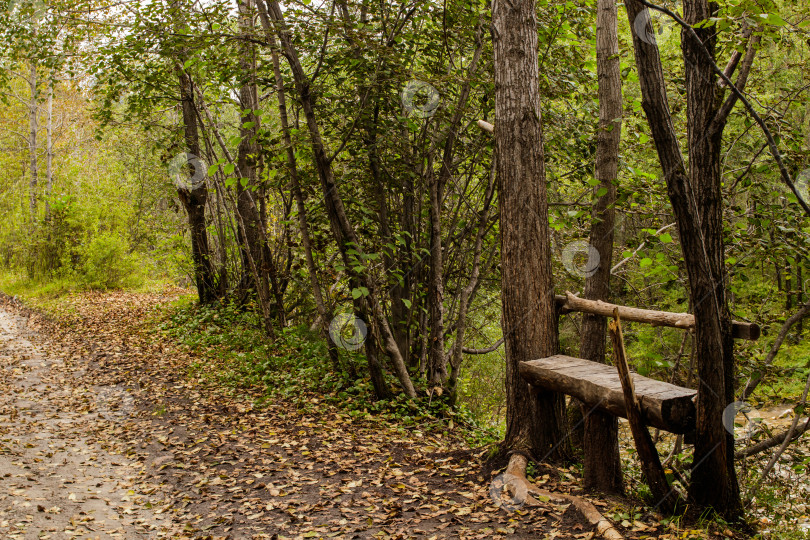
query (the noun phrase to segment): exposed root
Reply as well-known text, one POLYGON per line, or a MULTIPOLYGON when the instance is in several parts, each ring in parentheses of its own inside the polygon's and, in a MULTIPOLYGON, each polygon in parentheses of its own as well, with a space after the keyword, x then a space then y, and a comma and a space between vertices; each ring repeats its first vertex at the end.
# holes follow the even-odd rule
POLYGON ((541 501, 558 500, 563 500, 573 504, 588 521, 596 527, 597 533, 607 540, 624 540, 623 535, 613 526, 611 522, 602 516, 593 504, 586 500, 572 495, 547 491, 539 488, 527 480, 525 474, 528 462, 527 458, 520 454, 513 454, 504 474, 509 476, 511 481, 518 483, 517 490, 525 495, 525 502, 530 506, 542 505, 541 501), (540 497, 539 501, 534 495, 540 497))

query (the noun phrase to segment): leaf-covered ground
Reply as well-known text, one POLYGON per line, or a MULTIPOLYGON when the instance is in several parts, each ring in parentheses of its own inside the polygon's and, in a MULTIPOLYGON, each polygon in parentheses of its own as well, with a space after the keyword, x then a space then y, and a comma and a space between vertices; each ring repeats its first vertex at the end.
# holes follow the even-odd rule
MULTIPOLYGON (((0 538, 592 538, 592 529, 572 507, 552 501, 511 513, 496 506, 489 492, 492 474, 483 467, 484 450, 473 451, 451 435, 408 432, 382 422, 353 419, 340 409, 315 399, 308 411, 280 401, 256 409, 250 398, 230 396, 208 382, 188 376, 190 364, 201 361, 158 334, 147 332, 144 322, 158 316, 158 308, 180 292, 170 290, 162 294, 96 293, 70 296, 60 301, 59 312, 50 319, 6 299, 0 303, 3 346, 0 362, 0 538)), ((550 468, 537 475, 548 490, 577 491, 572 475, 550 468)), ((627 537, 660 537, 654 521, 634 522, 627 537)), ((607 511, 605 503, 595 500, 598 507, 607 511)))

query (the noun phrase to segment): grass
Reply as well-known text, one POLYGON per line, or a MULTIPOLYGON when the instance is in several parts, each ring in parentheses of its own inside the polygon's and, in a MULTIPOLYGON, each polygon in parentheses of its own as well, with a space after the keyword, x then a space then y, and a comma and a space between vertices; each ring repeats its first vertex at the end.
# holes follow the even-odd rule
MULTIPOLYGON (((69 294, 79 292, 87 289, 85 285, 73 279, 56 277, 31 278, 27 276, 25 272, 18 269, 0 268, 0 291, 11 296, 18 296, 34 303, 38 306, 51 302, 69 294)), ((135 287, 126 288, 130 292, 157 292, 170 285, 170 281, 164 277, 157 279, 146 279, 135 287)))

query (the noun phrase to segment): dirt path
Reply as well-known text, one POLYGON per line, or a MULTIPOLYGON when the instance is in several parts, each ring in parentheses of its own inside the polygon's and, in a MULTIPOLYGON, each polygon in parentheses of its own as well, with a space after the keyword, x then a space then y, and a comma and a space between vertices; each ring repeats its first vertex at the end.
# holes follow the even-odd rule
POLYGON ((26 337, 26 319, 0 309, 0 538, 150 538, 161 522, 150 510, 133 504, 130 490, 141 466, 135 461, 107 452, 88 435, 88 426, 110 413, 104 391, 78 385, 63 360, 32 344, 26 337))
MULTIPOLYGON (((278 401, 257 409, 249 397, 232 395, 186 375, 190 363, 205 362, 141 326, 166 296, 116 293, 70 297, 60 302, 67 315, 53 322, 0 298, 0 538, 185 538, 189 539, 298 538, 588 538, 593 529, 569 506, 551 503, 509 511, 498 508, 489 490, 491 477, 481 466, 485 450, 471 452, 450 433, 406 429, 374 419, 359 420, 313 396, 304 408, 278 401)), ((578 490, 572 476, 551 467, 537 480, 550 490, 578 490)))

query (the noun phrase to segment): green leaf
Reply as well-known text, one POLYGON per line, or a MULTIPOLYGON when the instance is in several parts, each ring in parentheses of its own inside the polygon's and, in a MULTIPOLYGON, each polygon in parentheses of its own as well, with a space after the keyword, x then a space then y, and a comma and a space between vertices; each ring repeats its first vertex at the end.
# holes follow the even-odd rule
POLYGON ((607 188, 603 187, 598 190, 597 191, 596 196, 598 197, 602 197, 607 194, 608 190, 607 188))
POLYGON ((357 299, 361 297, 362 295, 362 291, 358 288, 354 288, 353 290, 352 288, 351 294, 353 299, 357 299))
POLYGON ((769 13, 766 20, 768 24, 776 26, 784 26, 788 23, 777 13, 769 13))
POLYGON ((402 299, 403 304, 409 309, 411 308, 412 304, 412 303, 410 300, 406 299, 402 299))
POLYGON ((230 163, 225 165, 224 170, 225 174, 231 174, 233 173, 235 169, 235 165, 232 163, 230 163))
POLYGON ((652 263, 652 259, 650 258, 646 258, 646 257, 640 260, 640 267, 643 268, 650 266, 652 263))
POLYGON ((660 241, 663 243, 672 243, 673 241, 672 236, 668 233, 662 233, 659 237, 660 241))

